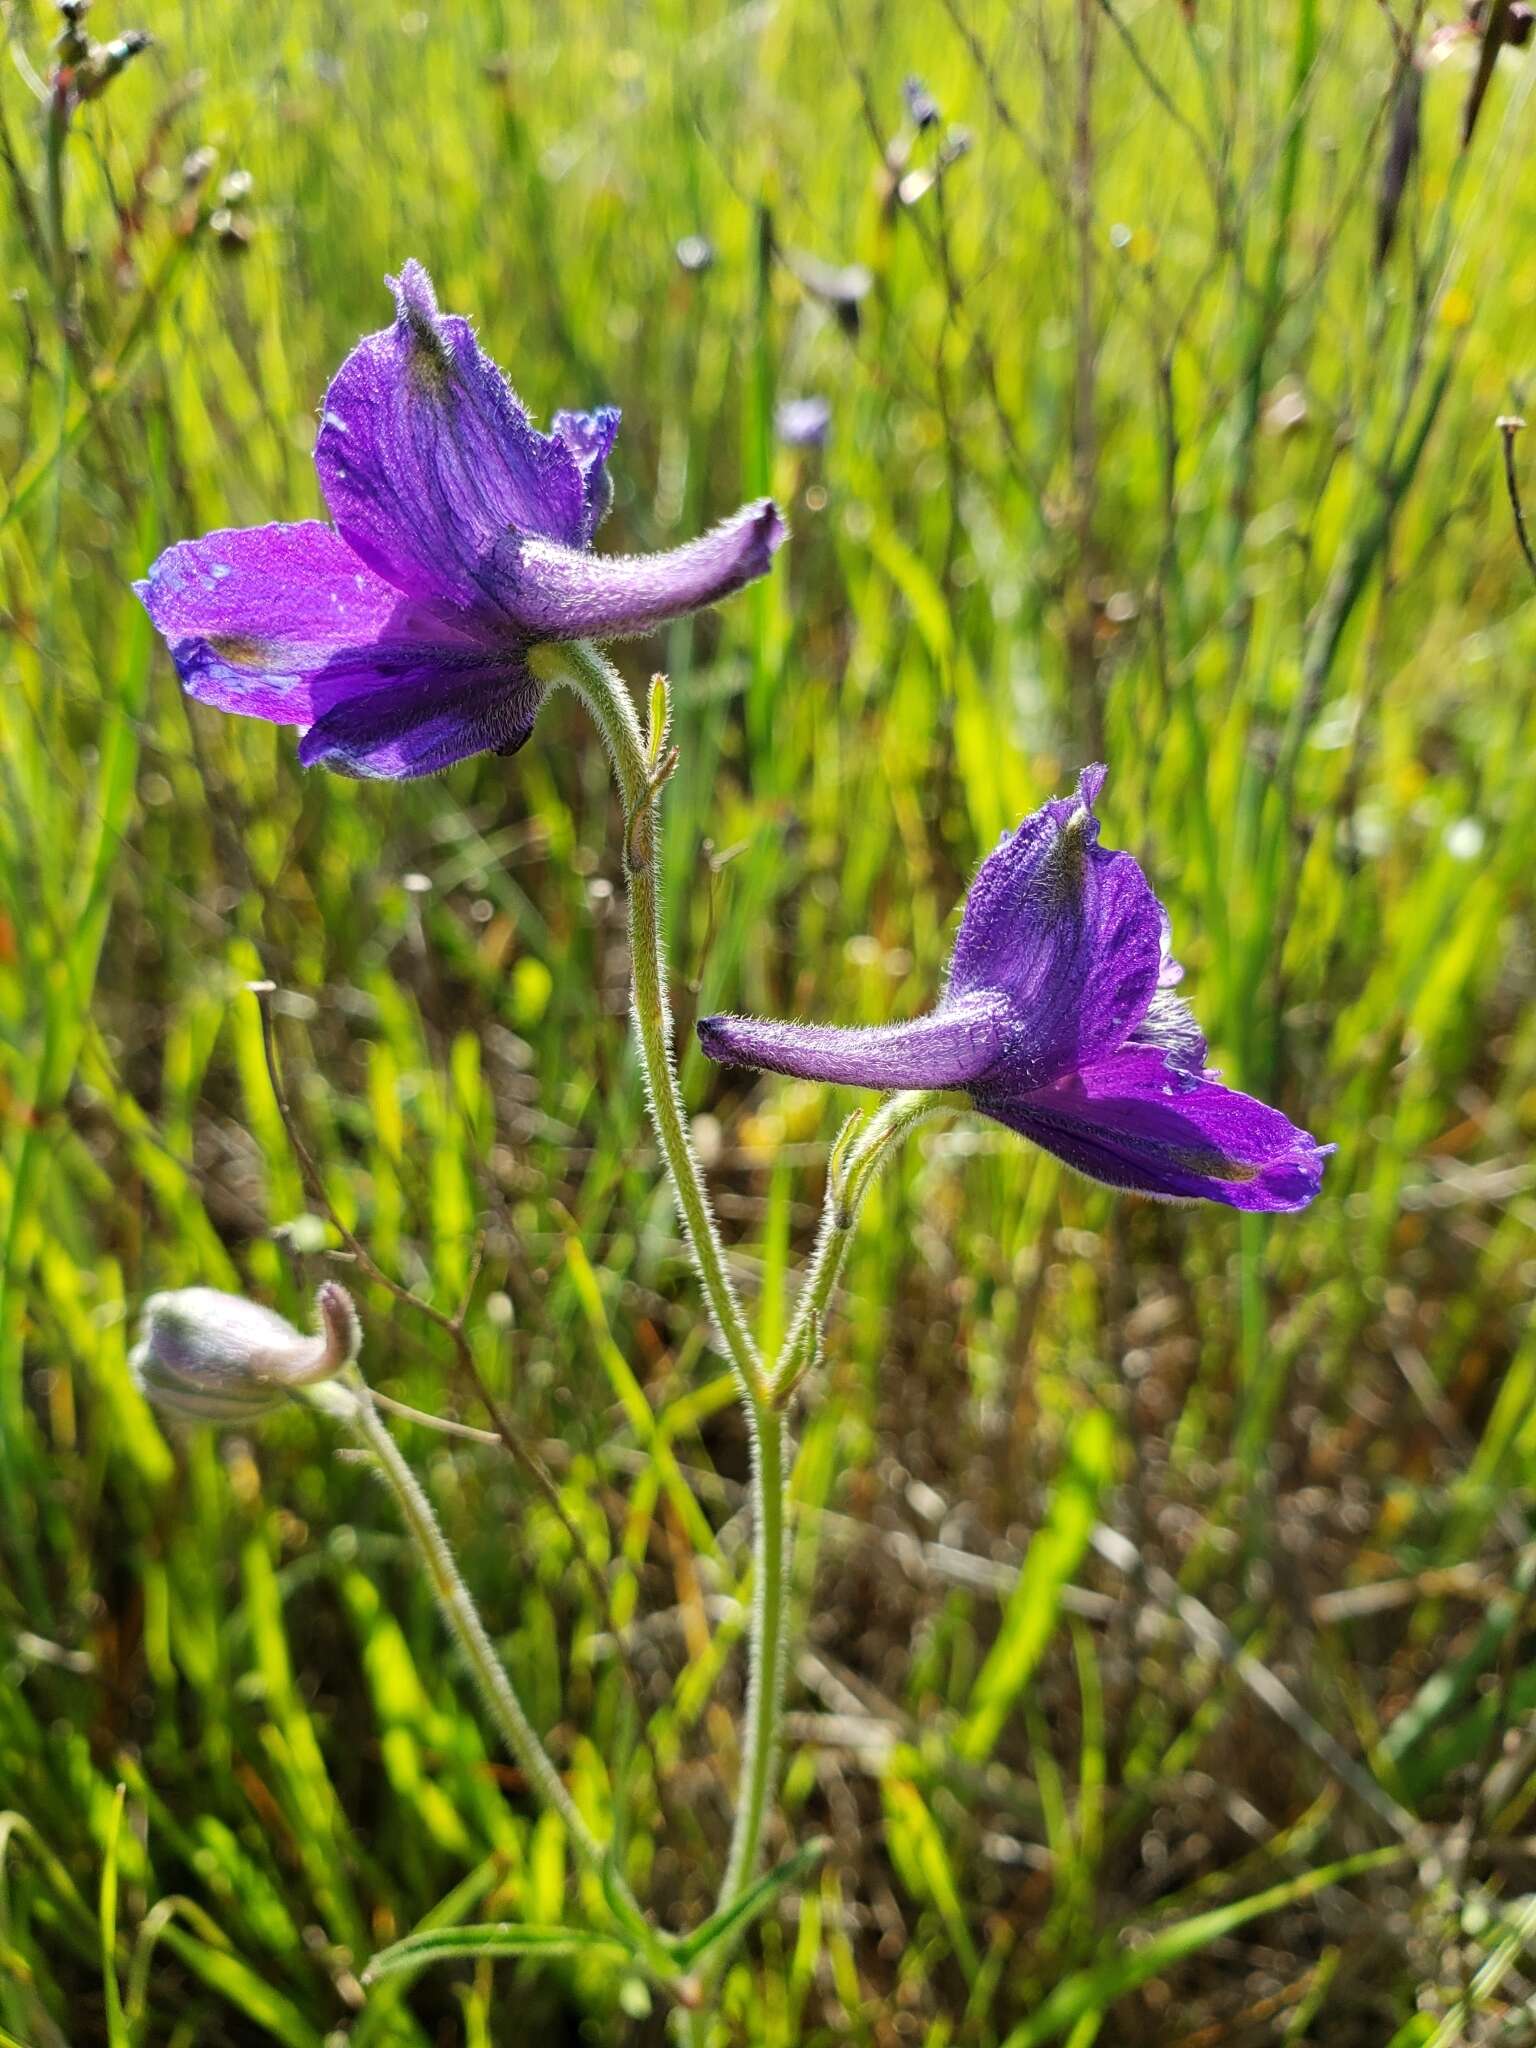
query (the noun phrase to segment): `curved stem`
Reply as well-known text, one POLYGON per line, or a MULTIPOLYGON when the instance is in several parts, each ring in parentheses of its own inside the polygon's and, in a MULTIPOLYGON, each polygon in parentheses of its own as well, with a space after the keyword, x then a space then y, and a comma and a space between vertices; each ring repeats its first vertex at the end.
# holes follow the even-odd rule
POLYGON ((496 1651, 423 1488, 376 1410, 371 1391, 354 1367, 342 1383, 334 1381, 304 1390, 301 1398, 349 1425, 368 1451, 393 1494, 442 1613, 472 1671, 506 1745, 541 1801, 558 1815, 577 1854, 599 1878, 610 1907, 641 1959, 659 1983, 670 1984, 677 1974, 665 1942, 647 1920, 615 1862, 584 1820, 535 1730, 496 1651))
POLYGON ((863 1202, 883 1166, 889 1149, 924 1121, 952 1106, 965 1106, 965 1099, 934 1090, 911 1090, 889 1096, 864 1130, 855 1132, 845 1151, 841 1142, 834 1152, 817 1240, 780 1353, 770 1373, 771 1396, 776 1406, 784 1407, 816 1360, 824 1316, 858 1223, 863 1202))
POLYGON ((590 712, 608 748, 626 815, 625 844, 633 982, 632 1004, 652 1120, 678 1203, 697 1275, 732 1366, 749 1401, 760 1401, 766 1385, 762 1364, 727 1269, 723 1247, 691 1141, 672 1058, 673 1028, 661 931, 659 833, 656 811, 661 778, 647 755, 633 702, 623 681, 597 650, 579 642, 534 648, 529 664, 542 682, 569 686, 590 712))
POLYGON ((415 1548, 425 1566, 440 1608, 472 1670, 506 1744, 541 1799, 559 1815, 578 1854, 595 1870, 603 1874, 605 1852, 583 1818, 526 1714, 469 1593, 423 1488, 375 1409, 368 1389, 360 1383, 351 1392, 347 1421, 374 1458, 397 1503, 415 1548))

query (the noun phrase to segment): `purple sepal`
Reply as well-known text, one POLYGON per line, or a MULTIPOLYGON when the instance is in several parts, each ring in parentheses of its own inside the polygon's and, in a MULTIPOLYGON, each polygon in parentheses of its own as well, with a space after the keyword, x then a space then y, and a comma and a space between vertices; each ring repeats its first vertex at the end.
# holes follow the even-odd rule
POLYGON ((478 752, 515 753, 533 731, 541 696, 539 685, 526 674, 520 687, 514 687, 507 671, 465 656, 452 663, 441 661, 418 668, 405 667, 390 684, 344 699, 315 722, 299 743, 299 761, 361 779, 409 779, 437 772, 478 752))
POLYGON ((335 376, 325 397, 314 458, 328 505, 341 535, 380 575, 411 596, 451 600, 494 617, 502 610, 489 564, 495 545, 508 527, 580 547, 585 539, 585 483, 579 463, 564 439, 539 433, 497 366, 479 348, 466 318, 440 315, 430 280, 420 265, 409 261, 391 285, 398 306, 395 324, 360 341, 335 376))
POLYGON ((1194 1075, 1172 1064, 1158 1048, 1134 1045, 1041 1089, 1014 1097, 984 1081, 972 1091, 978 1108, 1026 1136, 1086 1176, 1112 1186, 1166 1199, 1205 1199, 1250 1211, 1289 1211, 1305 1207, 1319 1191, 1323 1160, 1334 1147, 1323 1147, 1280 1112, 1209 1077, 1194 1075))
POLYGON ((1007 1055, 1009 1071, 1023 1087, 1039 1085, 1096 1055, 1119 1046, 1145 1013, 1159 982, 1162 916, 1154 894, 1132 855, 1102 850, 1093 807, 1105 778, 1102 766, 1083 770, 1074 798, 1050 801, 1004 838, 978 869, 966 901, 949 976, 951 996, 984 987, 1003 991, 1012 1006, 1017 1029, 1007 1055))

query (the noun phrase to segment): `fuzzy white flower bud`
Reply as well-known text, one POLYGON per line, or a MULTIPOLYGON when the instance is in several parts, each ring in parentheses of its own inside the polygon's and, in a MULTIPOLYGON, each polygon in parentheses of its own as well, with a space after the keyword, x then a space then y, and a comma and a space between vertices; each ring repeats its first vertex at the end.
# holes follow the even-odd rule
POLYGON ((128 1363, 140 1390, 155 1404, 190 1421, 230 1422, 250 1420, 280 1405, 290 1391, 332 1378, 357 1356, 361 1329, 350 1296, 337 1282, 326 1281, 316 1293, 317 1333, 307 1337, 276 1312, 234 1295, 199 1286, 158 1294, 145 1303, 139 1337, 128 1363))

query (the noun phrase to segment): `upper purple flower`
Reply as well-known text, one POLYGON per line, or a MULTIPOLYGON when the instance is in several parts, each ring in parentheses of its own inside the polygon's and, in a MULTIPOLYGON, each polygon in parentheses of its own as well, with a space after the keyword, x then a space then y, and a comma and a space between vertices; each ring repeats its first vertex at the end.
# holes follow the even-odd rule
POLYGON ((1100 848, 1094 808, 1106 771, 1094 766, 1082 772, 1074 798, 1046 802, 982 862, 967 899, 944 994, 935 1010, 907 1024, 848 1029, 724 1016, 705 1018, 697 1026, 705 1051, 717 1060, 808 1078, 885 1089, 964 1089, 979 1109, 1023 1134, 1079 1171, 1111 1186, 1169 1199, 1204 1198, 1251 1211, 1294 1211, 1315 1197, 1328 1151, 1276 1110, 1225 1086, 1205 1067, 1206 1041, 1187 1006, 1173 991, 1183 972, 1170 955, 1168 919, 1134 857, 1100 848))
POLYGON ((463 317, 440 315, 428 273, 413 260, 390 283, 397 309, 394 325, 362 340, 341 366, 326 395, 314 457, 333 525, 312 521, 217 532, 169 547, 136 587, 191 696, 226 709, 304 728, 299 758, 359 777, 404 778, 435 771, 479 750, 516 751, 530 736, 542 693, 525 659, 536 642, 637 635, 726 596, 765 572, 786 528, 771 499, 748 505, 705 536, 664 554, 598 557, 590 542, 612 494, 606 468, 619 423, 618 409, 556 414, 551 435, 540 434, 463 317))

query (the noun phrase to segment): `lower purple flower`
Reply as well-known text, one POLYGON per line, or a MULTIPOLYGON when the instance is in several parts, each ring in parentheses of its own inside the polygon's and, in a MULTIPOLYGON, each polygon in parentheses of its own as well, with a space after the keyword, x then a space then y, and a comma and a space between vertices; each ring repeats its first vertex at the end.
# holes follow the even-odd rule
POLYGON ((303 728, 299 758, 354 776, 400 778, 425 774, 479 751, 515 752, 530 736, 542 694, 525 657, 537 642, 636 636, 721 599, 766 572, 786 529, 771 499, 746 506, 708 534, 670 552, 646 556, 597 556, 590 543, 612 493, 606 466, 619 425, 618 409, 556 413, 550 435, 539 432, 464 318, 440 314, 427 272, 411 261, 392 285, 398 314, 392 326, 362 340, 335 374, 324 403, 314 459, 334 526, 314 521, 217 532, 169 547, 136 587, 191 696, 225 709, 303 728))
POLYGON ((1168 1199, 1205 1199, 1256 1212, 1299 1210, 1318 1193, 1326 1147, 1273 1108, 1225 1086, 1205 1065, 1206 1042, 1186 1004, 1173 992, 1183 973, 1171 956, 1168 919, 1134 857, 1101 848, 1095 806, 1106 770, 1085 769, 1073 798, 1052 800, 1026 820, 982 863, 968 895, 943 998, 932 1012, 908 1023, 872 1028, 840 1028, 727 1016, 703 1018, 697 1028, 705 1051, 716 1060, 800 1077, 883 1089, 964 1089, 979 1110, 1017 1131, 1077 1170, 1110 1186, 1168 1199))

